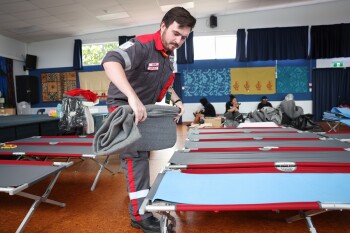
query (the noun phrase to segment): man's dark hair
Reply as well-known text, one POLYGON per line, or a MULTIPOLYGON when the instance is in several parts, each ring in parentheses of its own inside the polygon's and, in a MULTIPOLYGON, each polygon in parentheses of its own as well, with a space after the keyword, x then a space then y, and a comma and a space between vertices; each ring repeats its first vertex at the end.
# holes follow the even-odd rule
POLYGON ((164 16, 162 20, 165 24, 166 28, 168 28, 170 24, 172 24, 175 20, 179 25, 181 27, 186 27, 186 26, 191 28, 191 30, 193 29, 196 23, 196 20, 185 8, 181 7, 175 7, 171 9, 164 15, 164 16))
POLYGON ((236 98, 235 95, 231 94, 229 96, 231 102, 234 98, 236 98))
POLYGON ((200 99, 200 103, 204 106, 208 103, 208 100, 207 99, 203 97, 203 98, 200 99))
POLYGON ((261 99, 262 100, 266 99, 267 101, 267 97, 266 96, 262 96, 261 99))

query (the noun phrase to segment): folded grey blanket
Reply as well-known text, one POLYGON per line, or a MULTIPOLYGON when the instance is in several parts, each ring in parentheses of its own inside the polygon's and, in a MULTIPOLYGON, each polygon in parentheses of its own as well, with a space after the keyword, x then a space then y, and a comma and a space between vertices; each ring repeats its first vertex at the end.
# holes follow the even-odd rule
POLYGON ((179 113, 179 108, 170 106, 156 105, 145 105, 147 112, 147 118, 144 122, 140 122, 135 126, 134 119, 134 113, 130 106, 126 105, 119 107, 111 113, 101 127, 96 133, 93 142, 93 150, 96 155, 105 155, 118 154, 126 152, 141 151, 147 151, 164 149, 172 147, 176 141, 176 123, 173 118, 179 113))

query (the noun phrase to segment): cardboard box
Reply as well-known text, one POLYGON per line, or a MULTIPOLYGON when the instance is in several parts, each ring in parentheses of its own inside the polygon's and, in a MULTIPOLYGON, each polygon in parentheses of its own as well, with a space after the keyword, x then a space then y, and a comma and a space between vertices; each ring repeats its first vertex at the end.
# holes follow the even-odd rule
POLYGON ((207 128, 208 127, 217 128, 222 127, 222 121, 221 117, 206 117, 205 119, 204 117, 204 122, 207 128))

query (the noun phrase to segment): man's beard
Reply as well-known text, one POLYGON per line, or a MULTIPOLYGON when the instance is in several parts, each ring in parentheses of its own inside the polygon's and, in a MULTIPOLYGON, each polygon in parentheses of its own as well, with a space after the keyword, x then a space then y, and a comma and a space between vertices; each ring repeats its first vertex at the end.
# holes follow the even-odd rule
POLYGON ((162 34, 162 42, 165 50, 172 52, 175 49, 179 48, 180 46, 176 43, 167 43, 166 40, 166 35, 167 29, 165 29, 162 34), (173 46, 174 48, 170 48, 170 46, 173 46))

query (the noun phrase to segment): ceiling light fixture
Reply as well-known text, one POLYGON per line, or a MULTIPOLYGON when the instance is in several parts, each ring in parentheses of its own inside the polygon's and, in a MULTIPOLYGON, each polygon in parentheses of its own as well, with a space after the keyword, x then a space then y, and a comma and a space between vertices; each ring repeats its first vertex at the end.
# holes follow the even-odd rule
POLYGON ((182 7, 186 9, 190 9, 194 8, 194 2, 185 2, 187 3, 178 4, 164 5, 160 6, 160 7, 162 11, 162 12, 166 12, 170 10, 172 8, 178 6, 178 7, 182 7))
MULTIPOLYGON (((120 13, 108 14, 107 14, 97 16, 95 17, 101 21, 106 21, 111 20, 124 18, 128 18, 130 16, 126 13, 128 12, 118 12, 120 13)), ((108 12, 107 10, 106 14, 107 12, 108 12)))

